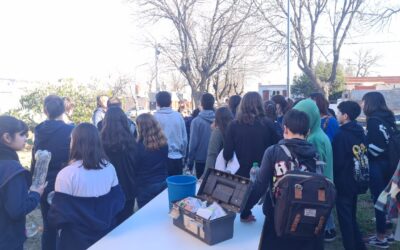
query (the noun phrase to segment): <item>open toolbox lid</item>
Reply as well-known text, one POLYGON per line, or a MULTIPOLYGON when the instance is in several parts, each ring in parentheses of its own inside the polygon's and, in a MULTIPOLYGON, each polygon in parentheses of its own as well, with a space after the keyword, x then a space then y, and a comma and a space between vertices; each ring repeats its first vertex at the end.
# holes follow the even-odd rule
POLYGON ((215 201, 224 208, 237 213, 241 212, 246 204, 248 198, 250 194, 251 183, 249 179, 243 177, 218 170, 210 168, 208 168, 204 178, 198 191, 197 196, 211 202, 215 201))

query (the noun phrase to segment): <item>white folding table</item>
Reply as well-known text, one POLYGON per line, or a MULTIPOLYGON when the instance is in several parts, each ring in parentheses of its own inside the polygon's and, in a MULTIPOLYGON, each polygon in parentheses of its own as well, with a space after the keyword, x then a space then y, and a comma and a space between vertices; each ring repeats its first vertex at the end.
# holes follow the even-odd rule
POLYGON ((168 214, 169 210, 168 201, 168 193, 165 189, 164 191, 120 225, 88 249, 93 250, 131 250, 136 249, 151 250, 156 249, 169 250, 180 250, 215 249, 238 250, 250 250, 257 249, 262 229, 263 222, 265 217, 262 212, 262 207, 258 205, 254 207, 252 211, 257 220, 255 223, 241 223, 239 213, 236 217, 234 225, 234 234, 232 239, 210 246, 177 227, 173 225, 172 219, 168 214))

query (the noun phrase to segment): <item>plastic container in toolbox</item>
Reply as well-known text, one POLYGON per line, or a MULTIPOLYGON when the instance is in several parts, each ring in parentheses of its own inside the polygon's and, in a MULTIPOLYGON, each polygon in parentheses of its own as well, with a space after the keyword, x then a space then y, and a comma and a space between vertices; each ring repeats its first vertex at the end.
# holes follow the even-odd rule
POLYGON ((227 215, 213 220, 205 219, 190 211, 186 210, 174 203, 171 214, 175 214, 175 218, 172 220, 174 225, 188 232, 208 244, 211 245, 233 238, 234 222, 237 213, 242 211, 246 203, 249 196, 251 183, 249 179, 214 169, 207 169, 206 175, 201 185, 196 197, 204 201, 205 200, 210 204, 215 201, 216 202, 223 207, 227 215))

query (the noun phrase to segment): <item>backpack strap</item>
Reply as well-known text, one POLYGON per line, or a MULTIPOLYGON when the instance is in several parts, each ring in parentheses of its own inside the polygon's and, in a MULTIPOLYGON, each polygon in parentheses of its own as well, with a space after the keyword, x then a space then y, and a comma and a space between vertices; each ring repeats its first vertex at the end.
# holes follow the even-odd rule
POLYGON ((290 159, 292 159, 293 158, 291 153, 289 149, 288 149, 286 145, 282 144, 278 146, 282 147, 281 148, 290 159))
POLYGON ((295 156, 294 158, 291 152, 286 145, 282 144, 279 145, 280 147, 285 153, 289 158, 291 162, 292 160, 292 162, 296 165, 294 166, 298 168, 300 165, 298 160, 295 156))

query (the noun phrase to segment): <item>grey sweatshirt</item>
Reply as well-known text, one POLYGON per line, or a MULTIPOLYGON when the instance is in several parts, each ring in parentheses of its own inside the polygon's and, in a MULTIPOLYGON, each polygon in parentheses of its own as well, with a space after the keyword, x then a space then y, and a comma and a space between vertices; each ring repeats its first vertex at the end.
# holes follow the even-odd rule
POLYGON ((224 141, 223 135, 220 129, 216 128, 212 130, 212 131, 208 146, 207 156, 204 173, 203 176, 205 175, 207 167, 208 168, 215 168, 216 158, 217 160, 218 155, 223 148, 223 139, 224 141))
POLYGON ((195 161, 200 163, 204 163, 206 162, 208 146, 212 130, 211 125, 215 118, 215 114, 213 110, 205 110, 200 112, 198 116, 192 121, 190 131, 189 155, 189 165, 195 161))
POLYGON ((185 123, 181 114, 173 110, 169 107, 164 107, 156 111, 154 115, 155 119, 159 122, 162 129, 167 139, 168 143, 168 158, 173 159, 180 159, 186 156, 187 139, 187 134, 186 130, 185 123))

